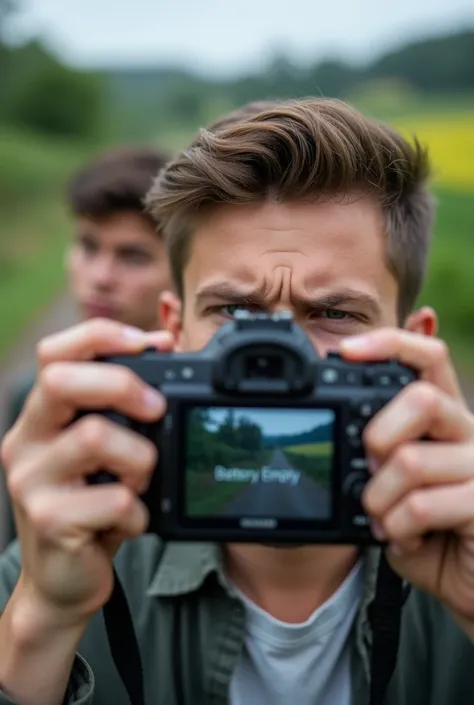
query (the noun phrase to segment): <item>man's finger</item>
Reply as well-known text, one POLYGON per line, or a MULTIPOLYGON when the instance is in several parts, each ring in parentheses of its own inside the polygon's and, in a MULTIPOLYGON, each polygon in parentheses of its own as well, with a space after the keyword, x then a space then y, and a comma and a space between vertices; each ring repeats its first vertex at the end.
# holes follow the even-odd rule
POLYGON ((77 363, 59 362, 51 364, 42 371, 35 387, 26 404, 20 420, 20 428, 28 429, 28 437, 32 441, 63 427, 71 421, 79 411, 102 409, 112 409, 124 415, 146 422, 154 421, 164 413, 165 401, 159 392, 143 382, 138 376, 125 367, 106 363, 77 363))
POLYGON ((450 485, 468 481, 472 478, 474 465, 474 444, 456 444, 420 442, 402 445, 377 472, 367 485, 363 499, 364 505, 369 514, 377 519, 383 516, 413 490, 436 485, 450 485))
POLYGON ((37 350, 39 369, 55 361, 91 360, 97 357, 122 354, 136 354, 142 351, 149 345, 161 349, 169 350, 172 344, 172 337, 167 331, 160 331, 147 333, 137 328, 127 326, 109 319, 92 319, 43 339, 38 345, 37 350))
POLYGON ((88 542, 91 533, 113 530, 129 537, 135 537, 145 531, 148 521, 148 513, 143 504, 130 489, 121 484, 78 488, 59 487, 32 494, 24 509, 27 518, 41 537, 73 550, 88 542))
POLYGON ((391 543, 402 545, 424 537, 428 532, 449 531, 459 531, 466 525, 474 523, 474 481, 445 486, 429 487, 412 492, 405 496, 403 500, 395 505, 380 521, 387 540, 391 543))
POLYGON ((374 416, 365 429, 363 437, 366 451, 380 459, 385 459, 401 444, 427 437, 434 440, 458 442, 468 441, 474 437, 474 419, 465 407, 435 386, 425 382, 414 382, 399 393, 390 403, 374 416))
POLYGON ((18 465, 13 473, 8 475, 9 490, 14 500, 21 504, 29 493, 39 487, 51 484, 63 484, 83 480, 85 476, 102 469, 106 469, 117 475, 127 486, 138 494, 142 493, 148 485, 150 476, 156 464, 157 454, 156 448, 151 441, 100 416, 88 415, 73 424, 47 446, 36 446, 18 465))
POLYGON ((439 339, 409 332, 404 330, 393 328, 383 328, 361 336, 350 336, 341 341, 341 350, 347 359, 363 361, 374 361, 395 358, 401 363, 411 367, 420 372, 422 379, 430 382, 452 396, 463 399, 459 384, 445 343, 439 339))

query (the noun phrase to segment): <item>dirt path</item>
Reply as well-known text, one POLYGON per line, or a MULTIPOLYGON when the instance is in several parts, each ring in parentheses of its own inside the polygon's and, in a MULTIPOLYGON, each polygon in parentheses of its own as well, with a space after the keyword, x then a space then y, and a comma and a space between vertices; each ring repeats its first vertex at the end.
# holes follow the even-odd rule
MULTIPOLYGON (((44 311, 38 317, 26 330, 6 356, 0 359, 0 437, 3 432, 6 422, 6 402, 15 378, 21 378, 34 364, 36 343, 44 336, 71 325, 75 320, 75 313, 71 299, 66 295, 56 300, 44 311)), ((470 406, 474 410, 474 379, 464 382, 464 390, 470 406)), ((5 499, 0 485, 0 517, 4 516, 5 506, 5 499)), ((2 523, 0 520, 0 550, 3 545, 2 536, 2 523)))

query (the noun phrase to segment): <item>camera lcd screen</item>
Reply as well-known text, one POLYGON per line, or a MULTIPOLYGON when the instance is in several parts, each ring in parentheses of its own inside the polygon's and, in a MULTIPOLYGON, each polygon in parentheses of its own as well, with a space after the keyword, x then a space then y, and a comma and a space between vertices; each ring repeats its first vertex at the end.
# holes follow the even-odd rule
POLYGON ((272 517, 283 520, 327 521, 332 515, 332 475, 334 444, 335 411, 329 409, 261 408, 237 407, 199 407, 187 408, 185 420, 185 514, 190 519, 230 519, 240 517, 272 517))

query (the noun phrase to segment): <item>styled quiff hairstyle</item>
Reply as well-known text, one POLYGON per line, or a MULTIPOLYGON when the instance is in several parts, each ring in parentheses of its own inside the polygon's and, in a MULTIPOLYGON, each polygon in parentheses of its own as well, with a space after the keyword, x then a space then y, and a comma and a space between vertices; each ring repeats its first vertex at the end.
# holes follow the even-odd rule
POLYGON ((167 244, 173 276, 178 293, 183 297, 183 271, 190 255, 194 229, 209 208, 222 204, 252 204, 260 201, 285 202, 297 201, 314 202, 329 198, 363 194, 371 196, 380 205, 385 225, 387 266, 397 279, 399 286, 399 317, 402 322, 414 306, 425 277, 435 209, 427 186, 430 170, 427 153, 416 140, 409 142, 387 125, 367 118, 345 103, 332 99, 304 99, 264 105, 264 109, 242 109, 215 123, 212 130, 202 129, 192 144, 160 172, 146 198, 146 204, 167 244))
POLYGON ((245 121, 259 114, 269 110, 273 110, 279 106, 284 104, 284 101, 280 100, 264 100, 250 102, 239 108, 218 118, 214 122, 207 126, 207 130, 215 133, 234 125, 245 121))

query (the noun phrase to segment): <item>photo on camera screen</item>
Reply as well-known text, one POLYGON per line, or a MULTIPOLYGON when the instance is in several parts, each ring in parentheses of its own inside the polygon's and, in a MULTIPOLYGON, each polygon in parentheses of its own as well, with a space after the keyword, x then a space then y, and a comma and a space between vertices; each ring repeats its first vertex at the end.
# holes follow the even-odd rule
POLYGON ((323 521, 330 519, 332 512, 332 500, 331 493, 335 412, 327 409, 213 407, 195 407, 188 410, 186 421, 186 472, 185 499, 186 515, 190 518, 274 517, 279 519, 323 521))

